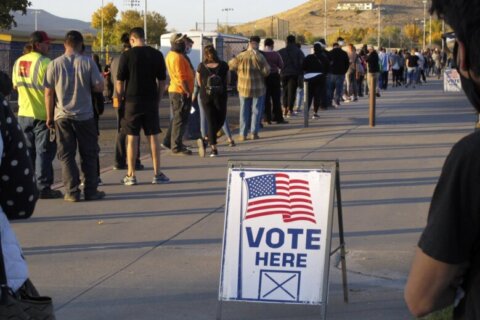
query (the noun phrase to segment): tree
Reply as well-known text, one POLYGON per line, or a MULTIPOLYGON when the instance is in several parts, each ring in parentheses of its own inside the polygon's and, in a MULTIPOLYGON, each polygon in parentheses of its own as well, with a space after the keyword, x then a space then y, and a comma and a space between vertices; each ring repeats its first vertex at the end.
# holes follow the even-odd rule
POLYGON ((409 41, 411 47, 417 46, 420 42, 420 38, 421 39, 423 35, 422 28, 421 28, 414 23, 410 23, 412 24, 408 24, 403 28, 403 32, 406 38, 407 43, 407 45, 409 41))
POLYGON ((94 46, 98 48, 101 44, 102 14, 103 12, 103 21, 104 41, 104 45, 112 45, 117 44, 118 38, 115 33, 115 29, 117 22, 116 17, 118 13, 118 10, 113 3, 107 3, 104 7, 99 9, 93 13, 92 18, 91 26, 98 30, 96 40, 95 38, 94 46))
POLYGON ((0 29, 11 30, 12 25, 16 28, 17 24, 11 12, 20 11, 24 16, 27 12, 27 7, 31 6, 31 2, 27 0, 2 0, 0 6, 0 29))
POLYGON ((147 12, 147 38, 148 44, 160 44, 160 36, 167 32, 167 22, 165 17, 156 12, 147 12))
MULTIPOLYGON (((149 45, 159 44, 161 34, 166 33, 167 23, 165 17, 156 12, 147 12, 147 41, 149 45)), ((128 10, 121 13, 121 18, 118 22, 116 26, 116 33, 118 38, 120 38, 122 33, 129 32, 132 28, 137 27, 144 27, 144 20, 142 15, 138 11, 132 10, 128 10)))

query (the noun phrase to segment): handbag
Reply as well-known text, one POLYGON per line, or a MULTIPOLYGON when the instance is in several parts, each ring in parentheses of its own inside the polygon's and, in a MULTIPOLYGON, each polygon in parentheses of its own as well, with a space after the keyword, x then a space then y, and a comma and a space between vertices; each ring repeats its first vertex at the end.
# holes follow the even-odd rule
POLYGON ((4 259, 3 252, 1 249, 1 238, 0 241, 0 287, 1 291, 0 308, 0 319, 19 320, 55 320, 52 298, 44 296, 33 296, 36 294, 36 290, 28 279, 22 288, 15 294, 12 289, 8 287, 4 259))

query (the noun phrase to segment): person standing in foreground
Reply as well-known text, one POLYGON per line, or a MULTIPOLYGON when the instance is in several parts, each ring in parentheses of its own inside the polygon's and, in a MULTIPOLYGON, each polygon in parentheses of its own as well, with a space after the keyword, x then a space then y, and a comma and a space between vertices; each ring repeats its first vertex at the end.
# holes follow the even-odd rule
POLYGON ((194 71, 189 60, 185 55, 186 47, 185 41, 187 34, 174 33, 171 38, 171 50, 166 57, 166 65, 170 78, 170 83, 168 89, 169 94, 171 111, 173 116, 163 142, 164 146, 171 149, 171 154, 181 156, 193 154, 183 143, 183 136, 185 132, 189 116, 192 103, 192 95, 194 87, 194 71))
POLYGON ((238 89, 240 101, 240 130, 238 140, 244 142, 247 138, 247 134, 250 129, 250 139, 255 140, 260 138, 258 134, 263 113, 263 107, 266 90, 265 79, 270 73, 270 66, 262 53, 258 50, 260 41, 259 36, 251 36, 248 49, 244 51, 229 61, 229 68, 238 73, 238 89))
POLYGON ((127 135, 127 175, 122 179, 122 183, 129 186, 137 184, 135 173, 140 131, 142 128, 150 144, 151 155, 153 164, 154 176, 152 180, 153 184, 169 183, 170 179, 160 171, 160 144, 159 135, 161 131, 159 121, 159 104, 163 94, 166 77, 165 61, 161 52, 146 45, 144 30, 138 26, 130 31, 130 41, 132 48, 122 54, 119 64, 116 86, 119 101, 125 100, 124 128, 127 135))
POLYGON ((21 127, 24 134, 32 162, 35 168, 35 170, 40 199, 60 198, 64 196, 59 190, 52 190, 51 187, 54 181, 54 172, 52 164, 55 157, 57 147, 55 141, 50 141, 50 131, 46 124, 47 115, 45 104, 44 78, 50 60, 47 56, 51 39, 48 36, 44 31, 36 31, 31 34, 30 42, 32 51, 20 57, 15 63, 13 70, 12 80, 14 88, 18 91, 18 122, 21 127))
POLYGON ((104 197, 106 193, 97 190, 98 182, 97 170, 98 140, 97 132, 94 118, 92 100, 92 90, 96 92, 103 92, 103 78, 94 61, 89 57, 82 55, 83 36, 77 31, 72 30, 66 34, 64 43, 65 53, 50 63, 47 70, 45 81, 45 96, 47 111, 47 127, 53 129, 55 126, 58 151, 58 157, 62 164, 62 175, 66 192, 64 197, 65 201, 76 202, 80 200, 80 192, 79 187, 80 183, 79 170, 75 160, 77 145, 80 153, 81 168, 84 178, 84 200, 96 200, 104 197))
MULTIPOLYGON (((476 131, 462 139, 453 146, 446 160, 432 199, 427 224, 420 238, 405 290, 405 299, 409 309, 416 316, 422 316, 433 313, 445 315, 444 319, 480 319, 480 199, 478 195, 480 183, 480 132, 476 131)), ((463 1, 443 0, 433 0, 430 12, 436 13, 450 25, 455 33, 456 39, 453 55, 465 94, 475 109, 480 112, 480 48, 477 44, 480 40, 480 0, 463 1)))

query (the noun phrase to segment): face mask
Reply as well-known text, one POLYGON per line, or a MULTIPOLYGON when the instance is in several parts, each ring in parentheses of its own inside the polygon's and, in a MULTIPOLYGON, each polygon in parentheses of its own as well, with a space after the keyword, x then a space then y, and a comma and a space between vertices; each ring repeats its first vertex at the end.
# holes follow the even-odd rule
MULTIPOLYGON (((469 73, 469 78, 464 77, 460 72, 458 67, 456 64, 455 67, 459 73, 463 90, 468 99, 474 108, 479 112, 480 112, 480 95, 478 91, 476 83, 473 81, 470 72, 469 73)), ((453 59, 455 63, 457 62, 458 44, 455 44, 455 46, 453 50, 453 59)))
POLYGON ((180 53, 185 53, 185 51, 186 47, 184 42, 179 42, 181 43, 175 43, 174 47, 174 51, 180 53))
POLYGON ((461 73, 460 76, 462 87, 463 91, 464 90, 465 94, 472 105, 479 113, 480 111, 480 95, 477 88, 476 83, 470 78, 463 77, 461 73))

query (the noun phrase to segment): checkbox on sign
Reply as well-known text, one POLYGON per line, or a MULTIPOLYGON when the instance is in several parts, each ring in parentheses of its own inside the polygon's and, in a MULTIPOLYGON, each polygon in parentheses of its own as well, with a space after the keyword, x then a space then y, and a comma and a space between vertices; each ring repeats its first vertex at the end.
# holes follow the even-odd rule
POLYGON ((258 300, 265 301, 292 302, 299 301, 300 281, 301 273, 297 271, 283 271, 265 270, 261 270, 259 280, 259 293, 258 300))

